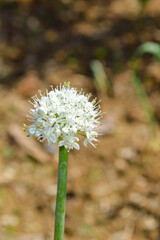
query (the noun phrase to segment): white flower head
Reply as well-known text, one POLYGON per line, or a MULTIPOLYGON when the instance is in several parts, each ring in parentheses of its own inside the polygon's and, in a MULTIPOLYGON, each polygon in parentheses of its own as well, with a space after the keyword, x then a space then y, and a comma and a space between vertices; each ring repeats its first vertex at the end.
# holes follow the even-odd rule
POLYGON ((41 143, 46 139, 50 143, 58 143, 59 146, 65 146, 68 151, 74 148, 79 150, 79 146, 78 142, 79 140, 78 135, 81 135, 85 137, 84 145, 87 146, 88 142, 95 146, 92 141, 98 141, 97 138, 98 134, 95 129, 100 125, 99 119, 100 119, 102 114, 100 110, 99 102, 96 102, 96 99, 89 101, 91 94, 84 95, 84 91, 78 91, 74 88, 70 87, 70 82, 64 84, 62 87, 53 89, 53 87, 50 88, 52 89, 49 93, 46 89, 46 94, 42 94, 39 90, 40 97, 34 96, 32 104, 33 104, 33 108, 29 111, 31 116, 28 116, 28 118, 32 123, 32 125, 28 126, 28 130, 29 136, 36 136, 41 143))

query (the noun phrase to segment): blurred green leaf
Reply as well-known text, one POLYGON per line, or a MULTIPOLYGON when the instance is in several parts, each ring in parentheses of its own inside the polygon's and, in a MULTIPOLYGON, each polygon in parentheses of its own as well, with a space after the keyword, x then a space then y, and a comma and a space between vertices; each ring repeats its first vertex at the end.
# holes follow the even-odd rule
POLYGON ((13 158, 15 156, 15 152, 13 147, 9 146, 7 146, 3 151, 3 156, 7 158, 13 158))
POLYGON ((94 81, 95 85, 98 90, 104 93, 107 93, 108 95, 112 95, 113 91, 111 83, 108 78, 105 72, 104 68, 102 64, 99 60, 96 60, 92 61, 90 65, 91 67, 92 73, 93 71, 94 81))
POLYGON ((146 42, 138 47, 135 52, 135 53, 132 59, 133 78, 132 80, 133 86, 134 88, 140 103, 142 107, 143 108, 147 118, 150 125, 151 131, 154 135, 155 134, 157 123, 153 110, 147 95, 140 78, 139 73, 139 67, 140 63, 139 59, 145 54, 148 53, 153 55, 154 56, 160 61, 160 45, 156 43, 152 42, 146 42))
POLYGON ((14 226, 10 226, 10 225, 6 227, 6 232, 8 236, 13 237, 14 236, 16 232, 16 228, 14 226))
POLYGON ((142 83, 141 84, 141 80, 137 73, 134 73, 133 78, 133 85, 138 98, 141 105, 144 111, 150 125, 151 131, 154 135, 155 132, 157 123, 154 115, 154 112, 150 103, 147 95, 142 83))
POLYGON ((148 0, 138 0, 139 2, 142 6, 143 7, 150 1, 148 0))
POLYGON ((107 55, 107 52, 105 48, 103 47, 99 47, 95 49, 95 52, 96 58, 100 59, 104 59, 107 55))
POLYGON ((74 70, 77 70, 79 66, 79 63, 77 58, 75 57, 69 57, 67 60, 67 65, 74 70))
POLYGON ((148 53, 154 55, 160 62, 160 45, 158 43, 152 42, 148 42, 144 43, 137 48, 135 52, 134 57, 136 59, 140 57, 144 54, 148 53))

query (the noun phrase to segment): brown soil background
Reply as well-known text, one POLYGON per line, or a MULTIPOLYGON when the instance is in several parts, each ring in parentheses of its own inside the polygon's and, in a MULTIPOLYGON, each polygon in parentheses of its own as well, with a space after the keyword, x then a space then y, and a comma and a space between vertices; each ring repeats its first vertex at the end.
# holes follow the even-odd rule
POLYGON ((70 81, 72 86, 84 89, 86 93, 90 92, 101 101, 102 111, 106 112, 102 120, 102 126, 100 131, 104 133, 99 138, 100 142, 95 150, 92 146, 85 148, 82 143, 79 151, 73 150, 69 154, 68 184, 66 213, 65 240, 160 240, 160 129, 159 125, 160 117, 160 65, 149 55, 145 55, 141 64, 141 78, 153 108, 158 124, 156 132, 156 136, 152 136, 149 125, 132 86, 132 72, 130 60, 134 53, 137 46, 147 41, 160 42, 160 0, 150 0, 143 10, 137 0, 110 0, 90 1, 78 0, 44 1, 28 0, 10 1, 0 1, 0 150, 0 240, 53 240, 54 222, 54 215, 57 181, 58 153, 57 146, 49 146, 45 143, 41 144, 34 139, 27 139, 21 128, 23 122, 27 123, 26 116, 30 107, 27 100, 36 93, 38 89, 49 89, 50 85, 56 86, 65 81, 70 81), (90 62, 96 58, 103 64, 105 71, 113 86, 113 94, 109 96, 96 89, 90 67, 90 62))

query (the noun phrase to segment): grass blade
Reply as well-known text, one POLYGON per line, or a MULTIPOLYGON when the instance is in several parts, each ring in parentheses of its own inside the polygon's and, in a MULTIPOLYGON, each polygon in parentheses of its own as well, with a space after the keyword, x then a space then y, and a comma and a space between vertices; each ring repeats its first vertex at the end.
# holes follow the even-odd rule
POLYGON ((97 89, 102 92, 105 93, 106 93, 110 96, 113 95, 113 91, 111 83, 108 78, 105 72, 104 68, 102 64, 99 60, 95 60, 91 62, 91 69, 93 73, 94 78, 94 82, 97 89))
POLYGON ((151 130, 152 134, 154 135, 156 131, 157 122, 155 117, 154 112, 149 100, 146 92, 141 81, 139 74, 139 65, 140 61, 139 61, 142 56, 147 53, 151 54, 154 56, 160 61, 160 45, 156 43, 152 42, 146 42, 138 47, 136 50, 134 55, 132 59, 133 72, 133 76, 132 83, 140 103, 145 113, 149 123, 151 130))

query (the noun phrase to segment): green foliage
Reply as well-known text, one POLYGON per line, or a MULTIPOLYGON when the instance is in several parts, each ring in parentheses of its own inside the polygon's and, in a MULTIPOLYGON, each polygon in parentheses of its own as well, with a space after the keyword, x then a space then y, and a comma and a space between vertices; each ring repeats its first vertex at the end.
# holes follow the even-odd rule
POLYGON ((9 146, 8 147, 7 145, 3 151, 3 156, 6 158, 13 158, 15 156, 15 152, 13 147, 9 146))
POLYGON ((138 0, 139 2, 142 6, 143 7, 150 1, 148 0, 138 0))
POLYGON ((13 237, 14 236, 16 232, 16 228, 13 226, 8 225, 6 228, 6 232, 7 236, 13 237))
POLYGON ((104 59, 107 55, 107 52, 105 48, 103 47, 99 47, 95 49, 95 54, 96 58, 100 59, 104 59))
POLYGON ((97 89, 98 90, 104 93, 107 93, 108 95, 112 95, 113 91, 111 83, 108 78, 105 72, 104 68, 102 64, 99 60, 95 60, 93 61, 92 61, 90 65, 91 65, 91 69, 93 73, 94 78, 94 82, 97 89))
POLYGON ((154 56, 160 61, 160 45, 158 43, 152 42, 147 42, 145 43, 144 43, 137 48, 135 52, 134 58, 136 59, 142 56, 143 54, 148 53, 153 55, 154 56))
POLYGON ((151 105, 139 75, 139 67, 140 59, 143 55, 147 53, 151 54, 158 59, 159 62, 160 60, 160 45, 156 43, 152 42, 146 42, 138 47, 136 50, 132 60, 133 76, 132 83, 140 103, 145 113, 147 118, 150 125, 151 130, 154 135, 155 133, 157 123, 154 114, 154 112, 151 105))

